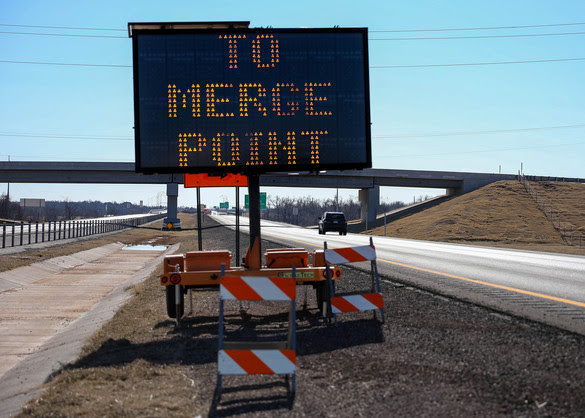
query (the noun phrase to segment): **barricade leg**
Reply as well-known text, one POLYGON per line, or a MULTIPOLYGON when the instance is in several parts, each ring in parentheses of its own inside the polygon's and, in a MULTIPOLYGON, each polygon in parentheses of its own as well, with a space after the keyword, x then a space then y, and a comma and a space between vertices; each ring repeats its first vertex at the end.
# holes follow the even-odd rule
MULTIPOLYGON (((220 299, 219 314, 219 319, 218 342, 218 349, 220 352, 223 348, 223 343, 224 321, 224 303, 223 299, 220 299)), ((217 381, 217 401, 219 402, 221 398, 222 386, 222 376, 218 366, 217 381)), ((222 272, 223 274, 223 267, 222 272)))
POLYGON ((286 278, 255 276, 233 276, 227 277, 222 274, 220 281, 220 307, 218 338, 218 363, 217 402, 221 400, 222 388, 222 375, 228 375, 279 374, 285 376, 289 393, 293 399, 296 388, 296 270, 293 266, 292 277, 286 278), (225 331, 225 300, 236 301, 246 300, 259 301, 273 301, 290 302, 288 321, 288 335, 286 340, 276 341, 224 341, 225 331))
POLYGON ((176 314, 177 326, 180 326, 180 319, 182 315, 181 308, 181 286, 179 285, 175 285, 175 300, 176 314))
MULTIPOLYGON (((326 271, 327 289, 326 304, 324 301, 323 313, 323 317, 327 317, 331 311, 334 319, 335 326, 338 326, 336 313, 332 312, 331 304, 331 300, 335 295, 334 287, 332 277, 332 272, 329 264, 327 262, 325 263, 326 271)), ((324 249, 327 250, 327 242, 324 242, 324 249)))
POLYGON ((381 290, 376 262, 376 254, 372 239, 370 236, 370 245, 362 246, 333 249, 329 250, 325 241, 324 246, 325 263, 327 280, 329 284, 329 296, 328 300, 337 327, 337 313, 364 311, 373 310, 380 310, 382 323, 385 323, 383 297, 381 290), (370 293, 345 294, 341 296, 335 296, 331 275, 330 265, 343 264, 370 261, 371 267, 370 273, 371 281, 370 293))
MULTIPOLYGON (((381 294, 381 289, 379 281, 379 277, 377 267, 377 265, 375 261, 371 261, 372 267, 372 269, 375 275, 376 284, 376 288, 377 292, 381 294)), ((384 309, 383 307, 379 309, 381 316, 381 322, 385 324, 385 320, 384 309)), ((374 316, 376 314, 374 309, 374 316)))

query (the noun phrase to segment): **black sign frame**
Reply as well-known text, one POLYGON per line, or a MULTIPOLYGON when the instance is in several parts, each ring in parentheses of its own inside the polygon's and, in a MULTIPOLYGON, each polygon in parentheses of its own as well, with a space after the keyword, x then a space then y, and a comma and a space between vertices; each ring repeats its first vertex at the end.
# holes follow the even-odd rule
MULTIPOLYGON (((270 172, 294 172, 372 168, 371 148, 369 74, 367 28, 328 28, 306 29, 264 28, 232 28, 178 29, 172 25, 158 24, 153 28, 145 24, 129 24, 133 45, 134 103, 135 127, 135 171, 147 174, 158 173, 240 173, 248 175, 270 172), (167 40, 176 35, 204 35, 231 36, 246 35, 250 37, 272 34, 278 36, 283 34, 295 36, 295 34, 311 36, 349 34, 360 37, 362 72, 363 76, 358 80, 363 96, 363 102, 359 102, 360 120, 360 135, 356 143, 360 146, 358 160, 328 162, 292 164, 281 163, 274 165, 246 165, 240 164, 223 166, 215 165, 209 160, 209 164, 197 165, 178 165, 148 162, 142 152, 149 152, 147 144, 143 142, 144 135, 142 118, 147 119, 142 113, 141 95, 145 88, 141 86, 141 77, 153 77, 146 74, 139 57, 142 39, 152 36, 164 35, 167 40)), ((266 135, 259 140, 262 154, 267 156, 266 135)), ((170 135, 161 142, 170 146, 171 140, 176 141, 177 136, 171 137, 170 135)), ((349 158, 352 152, 340 152, 340 158, 349 158)), ((324 156, 327 152, 326 144, 321 149, 324 156)), ((303 139, 309 142, 309 130, 303 139)), ((211 149, 211 137, 206 144, 211 149)), ((337 145, 341 144, 337 138, 333 138, 337 145)), ((279 133, 283 141, 284 133, 279 133)), ((338 119, 344 117, 335 115, 338 119)))

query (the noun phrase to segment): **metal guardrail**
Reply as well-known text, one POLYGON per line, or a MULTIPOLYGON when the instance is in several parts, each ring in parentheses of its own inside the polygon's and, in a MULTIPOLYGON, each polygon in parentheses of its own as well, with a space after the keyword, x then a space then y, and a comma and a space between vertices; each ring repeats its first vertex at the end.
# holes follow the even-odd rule
POLYGON ((167 213, 139 217, 115 219, 67 221, 60 221, 28 223, 20 222, 5 223, 1 225, 1 248, 29 245, 39 243, 68 239, 72 239, 94 235, 118 231, 139 226, 165 217, 167 213))
POLYGON ((530 186, 529 182, 525 176, 519 172, 518 175, 518 179, 543 213, 552 223, 555 229, 560 233, 562 238, 568 245, 581 247, 585 246, 585 236, 578 234, 573 230, 572 225, 566 222, 562 222, 553 210, 547 199, 543 196, 538 194, 538 192, 530 186))

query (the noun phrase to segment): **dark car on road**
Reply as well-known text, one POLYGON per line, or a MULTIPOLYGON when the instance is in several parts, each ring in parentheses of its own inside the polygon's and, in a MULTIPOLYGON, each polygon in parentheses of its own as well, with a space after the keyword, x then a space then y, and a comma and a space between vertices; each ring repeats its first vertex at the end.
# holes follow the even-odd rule
POLYGON ((319 234, 324 234, 329 231, 335 231, 339 232, 339 235, 347 235, 347 222, 345 218, 344 213, 340 212, 325 212, 323 217, 319 218, 319 234))

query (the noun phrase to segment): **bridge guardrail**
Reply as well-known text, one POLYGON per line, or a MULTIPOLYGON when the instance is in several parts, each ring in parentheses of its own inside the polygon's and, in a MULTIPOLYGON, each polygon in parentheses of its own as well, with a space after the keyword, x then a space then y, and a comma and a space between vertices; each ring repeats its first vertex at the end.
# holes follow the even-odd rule
POLYGON ((119 231, 124 229, 133 228, 165 217, 167 213, 163 213, 140 217, 115 219, 85 220, 56 221, 31 223, 17 222, 5 223, 1 225, 1 248, 29 245, 39 243, 68 239, 73 239, 93 235, 119 231))

